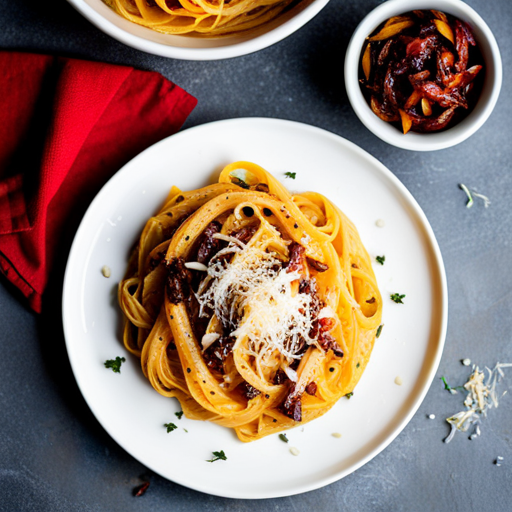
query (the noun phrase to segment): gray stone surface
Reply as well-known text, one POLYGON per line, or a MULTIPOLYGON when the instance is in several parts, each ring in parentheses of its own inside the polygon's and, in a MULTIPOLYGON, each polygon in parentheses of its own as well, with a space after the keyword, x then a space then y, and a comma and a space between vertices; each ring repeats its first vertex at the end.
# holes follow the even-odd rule
MULTIPOLYGON (((460 384, 469 372, 459 361, 467 356, 482 366, 512 361, 512 265, 511 148, 512 90, 510 85, 512 6, 511 0, 468 0, 490 25, 501 49, 504 67, 504 84, 497 107, 488 122, 471 138, 457 147, 433 153, 408 152, 389 146, 372 135, 356 118, 345 95, 342 68, 347 41, 359 20, 380 1, 372 0, 334 0, 311 22, 289 38, 265 50, 240 58, 215 62, 186 62, 151 56, 126 47, 98 31, 62 0, 39 2, 32 0, 0 1, 0 48, 50 53, 124 64, 160 72, 196 96, 200 102, 187 122, 187 127, 225 118, 252 116, 265 116, 296 120, 321 127, 351 140, 378 158, 406 185, 423 208, 437 236, 446 266, 449 291, 449 325, 445 349, 438 373, 420 409, 396 440, 381 454, 353 474, 322 489, 292 497, 259 501, 222 499, 195 492, 154 475, 120 448, 98 424, 77 389, 66 355, 60 317, 60 294, 67 247, 65 243, 47 295, 45 313, 38 317, 21 304, 15 291, 3 280, 0 289, 1 326, 0 335, 0 511, 195 511, 305 511, 315 510, 388 511, 503 511, 512 509, 512 395, 505 396, 499 408, 490 412, 482 427, 482 436, 474 442, 459 434, 449 446, 442 442, 449 429, 443 418, 458 410, 461 399, 447 394, 438 378, 442 375, 460 384), (460 182, 479 189, 493 200, 488 210, 479 202, 471 210, 465 209, 465 195, 457 188, 460 182), (151 487, 143 498, 133 498, 131 491, 143 475, 150 475, 151 487), (492 464, 498 455, 505 457, 501 468, 492 464), (436 420, 425 418, 435 412, 436 420)), ((512 383, 512 369, 501 389, 512 383)))

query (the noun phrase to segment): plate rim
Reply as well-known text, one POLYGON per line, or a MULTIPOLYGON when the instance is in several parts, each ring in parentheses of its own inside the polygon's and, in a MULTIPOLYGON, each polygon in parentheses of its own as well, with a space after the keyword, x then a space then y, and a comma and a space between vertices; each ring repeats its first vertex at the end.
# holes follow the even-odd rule
POLYGON ((382 452, 404 429, 418 410, 430 388, 440 363, 446 339, 448 318, 448 294, 446 273, 441 252, 431 225, 422 209, 405 185, 381 162, 368 152, 347 139, 327 130, 300 122, 274 118, 256 117, 246 117, 215 121, 188 128, 159 141, 137 155, 118 170, 103 186, 93 199, 82 219, 75 235, 67 260, 63 283, 62 304, 62 319, 66 349, 74 377, 83 397, 96 420, 114 441, 138 462, 168 480, 199 492, 226 498, 245 499, 264 499, 291 496, 322 488, 351 474, 382 452), (393 429, 391 433, 365 456, 345 469, 320 478, 308 485, 303 484, 298 488, 269 492, 264 495, 260 493, 237 493, 235 489, 229 493, 203 490, 199 483, 196 485, 163 475, 160 470, 134 456, 129 448, 113 434, 95 412, 95 407, 91 402, 75 370, 76 361, 72 357, 71 329, 65 313, 72 303, 67 298, 70 294, 71 271, 80 240, 86 228, 89 217, 108 192, 136 160, 143 159, 146 153, 167 142, 171 138, 179 140, 184 137, 189 137, 204 130, 215 129, 220 125, 243 124, 243 123, 280 125, 284 128, 312 131, 321 136, 329 138, 354 152, 365 159, 370 160, 399 191, 420 221, 428 240, 428 245, 432 251, 433 271, 439 281, 440 288, 439 292, 442 304, 439 309, 440 317, 438 328, 437 349, 429 370, 425 376, 423 388, 416 396, 408 411, 393 429))

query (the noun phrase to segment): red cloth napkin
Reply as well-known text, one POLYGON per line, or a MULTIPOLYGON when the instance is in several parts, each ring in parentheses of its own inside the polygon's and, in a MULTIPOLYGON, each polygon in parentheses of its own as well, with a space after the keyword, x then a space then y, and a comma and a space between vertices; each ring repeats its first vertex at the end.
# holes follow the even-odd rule
POLYGON ((0 271, 21 291, 35 311, 41 312, 43 294, 62 231, 67 220, 84 201, 88 203, 103 184, 125 163, 151 144, 178 131, 198 101, 158 73, 138 71, 133 68, 57 57, 11 52, 0 52, 0 271))

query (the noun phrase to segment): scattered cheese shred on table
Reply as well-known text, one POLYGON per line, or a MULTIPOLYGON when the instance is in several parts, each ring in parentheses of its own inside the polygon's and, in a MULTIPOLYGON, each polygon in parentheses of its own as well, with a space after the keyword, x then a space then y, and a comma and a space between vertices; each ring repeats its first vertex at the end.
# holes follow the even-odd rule
POLYGON ((478 366, 473 366, 473 371, 469 379, 463 386, 468 393, 464 403, 466 410, 460 412, 446 419, 451 426, 451 432, 445 440, 446 444, 450 442, 457 431, 466 432, 474 426, 475 430, 469 439, 474 439, 481 434, 479 425, 483 416, 487 416, 487 411, 493 408, 497 408, 499 404, 496 389, 497 383, 504 377, 503 368, 512 367, 511 363, 502 364, 498 362, 492 370, 486 367, 488 373, 487 380, 485 380, 485 372, 479 370, 478 366))

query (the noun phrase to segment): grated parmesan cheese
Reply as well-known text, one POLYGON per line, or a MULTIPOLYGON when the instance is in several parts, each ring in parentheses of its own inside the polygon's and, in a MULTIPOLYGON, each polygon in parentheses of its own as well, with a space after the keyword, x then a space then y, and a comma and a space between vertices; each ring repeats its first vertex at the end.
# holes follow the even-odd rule
MULTIPOLYGON (((304 234, 304 235, 301 239, 301 244, 305 246, 308 245, 311 240, 311 238, 308 234, 304 234)), ((318 220, 315 216, 314 218, 317 220, 318 220)), ((311 219, 311 222, 313 222, 313 219, 311 219)))
POLYGON ((231 236, 225 235, 220 233, 216 233, 212 235, 212 238, 222 240, 237 245, 243 249, 245 246, 245 244, 236 238, 231 236))
POLYGON ((285 368, 284 366, 284 371, 288 377, 290 381, 295 382, 299 381, 298 380, 298 377, 297 372, 288 366, 286 366, 285 368))
POLYGON ((336 318, 336 315, 333 309, 329 306, 324 306, 320 311, 317 318, 320 320, 320 319, 327 318, 336 318))
POLYGON ((201 343, 203 348, 203 352, 207 349, 216 341, 220 338, 220 334, 216 333, 206 333, 202 338, 201 343))
POLYGON ((292 293, 292 283, 300 278, 299 272, 287 272, 275 253, 268 253, 262 249, 244 244, 238 240, 230 240, 228 247, 219 252, 217 256, 210 261, 208 268, 207 285, 199 287, 197 297, 200 307, 200 316, 208 308, 214 311, 215 315, 234 337, 248 337, 251 354, 259 358, 271 353, 276 349, 289 360, 301 358, 298 353, 303 339, 309 345, 317 345, 317 340, 310 337, 313 321, 310 309, 311 295, 303 293, 292 293), (218 257, 222 251, 234 253, 230 262, 218 257))
POLYGON ((197 262, 187 262, 183 265, 187 268, 192 270, 203 271, 207 271, 207 266, 201 263, 197 262))
POLYGON ((512 367, 512 364, 502 364, 498 362, 492 371, 486 367, 488 374, 486 382, 484 371, 480 371, 478 367, 474 367, 474 370, 469 379, 463 386, 468 393, 464 401, 466 409, 446 419, 451 426, 451 431, 444 443, 449 443, 453 438, 457 431, 463 432, 467 432, 471 427, 475 427, 474 432, 468 437, 472 440, 481 435, 480 424, 482 416, 486 417, 488 411, 494 407, 497 408, 499 404, 496 389, 497 383, 504 377, 503 368, 512 367))

